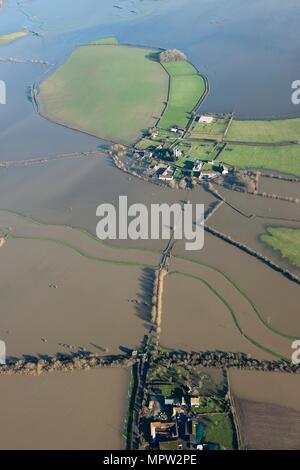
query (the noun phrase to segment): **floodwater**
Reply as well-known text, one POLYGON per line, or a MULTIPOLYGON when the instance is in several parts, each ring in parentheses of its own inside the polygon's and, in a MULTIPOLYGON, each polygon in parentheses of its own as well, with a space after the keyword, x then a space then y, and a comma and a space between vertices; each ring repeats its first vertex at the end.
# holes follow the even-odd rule
MULTIPOLYGON (((0 78, 7 84, 7 104, 0 107, 0 160, 4 161, 57 155, 76 151, 99 150, 108 147, 106 142, 52 123, 37 115, 28 97, 28 86, 45 78, 68 57, 75 47, 101 37, 116 36, 121 42, 159 47, 175 47, 183 50, 210 82, 210 94, 201 108, 206 111, 233 112, 240 118, 300 116, 300 108, 291 104, 291 81, 298 79, 300 6, 298 1, 256 0, 247 3, 237 0, 122 0, 122 9, 115 8, 116 0, 64 0, 7 0, 0 12, 0 30, 3 34, 26 27, 42 36, 29 36, 0 48, 0 58, 39 59, 47 61, 50 65, 0 63, 0 78)), ((8 240, 0 250, 1 292, 0 337, 6 341, 9 355, 52 353, 65 349, 59 343, 105 352, 120 352, 120 348, 137 347, 148 330, 150 285, 149 273, 144 267, 99 263, 88 259, 60 244, 31 239, 27 240, 8 240)), ((120 432, 127 396, 128 376, 118 379, 124 371, 101 371, 96 373, 46 376, 41 378, 9 377, 0 380, 0 389, 4 404, 1 443, 5 448, 60 447, 122 447, 120 432), (78 396, 88 402, 83 427, 78 415, 82 411, 78 396), (36 425, 28 434, 29 416, 36 425)), ((109 159, 104 156, 95 158, 66 159, 42 165, 21 166, 8 169, 0 168, 0 208, 24 213, 44 222, 84 228, 95 235, 97 206, 103 202, 117 203, 119 195, 128 195, 129 203, 170 203, 188 199, 210 206, 216 199, 199 187, 191 193, 157 187, 126 175, 114 167, 109 159)), ((199 350, 216 348, 248 352, 255 357, 274 357, 250 343, 238 332, 223 302, 198 281, 175 275, 166 279, 162 340, 168 346, 199 350)), ((204 250, 197 252, 186 252, 183 243, 175 243, 174 254, 200 263, 208 264, 230 277, 255 305, 269 326, 289 335, 300 335, 298 308, 300 298, 299 287, 255 259, 206 233, 204 250)), ((13 235, 59 238, 90 254, 113 261, 126 259, 148 265, 158 264, 159 254, 132 250, 128 248, 145 248, 161 251, 167 242, 121 242, 117 251, 85 238, 71 228, 36 226, 0 211, 0 226, 2 230, 11 226, 13 235)), ((174 261, 174 268, 207 278, 238 312, 242 328, 261 343, 287 356, 289 347, 281 335, 275 336, 254 315, 245 298, 228 286, 222 276, 189 262, 174 261)), ((257 247, 257 236, 268 219, 247 226, 244 219, 223 208, 209 220, 257 247)), ((257 205, 264 216, 271 211, 273 216, 298 217, 295 206, 260 198, 257 205)), ((234 194, 232 201, 248 211, 255 211, 254 199, 234 194)))
MULTIPOLYGON (((299 276, 300 270, 296 267, 292 265, 275 251, 271 249, 260 240, 260 236, 266 233, 266 227, 275 225, 287 227, 300 228, 300 208, 299 204, 247 194, 242 194, 237 192, 222 189, 220 191, 230 205, 225 205, 210 218, 208 224, 212 227, 223 233, 229 234, 233 239, 250 247, 257 252, 262 254, 280 266, 290 271, 299 276)), ((297 195, 297 189, 293 187, 298 185, 298 191, 300 185, 295 183, 279 182, 279 185, 282 191, 286 190, 285 196, 291 196, 293 191, 297 195), (290 194, 287 190, 288 185, 291 185, 290 194)), ((277 180, 271 180, 265 188, 268 192, 277 194, 277 180)))
POLYGON ((238 421, 240 426, 244 446, 249 449, 272 450, 278 450, 299 449, 300 443, 300 401, 299 397, 300 391, 300 377, 296 375, 288 375, 280 373, 248 371, 243 371, 230 369, 229 374, 231 386, 231 391, 233 395, 237 410, 238 421))
POLYGON ((290 340, 274 332, 260 320, 248 299, 231 283, 226 279, 222 273, 203 265, 176 259, 172 264, 172 269, 165 280, 162 331, 161 341, 164 346, 174 349, 193 350, 199 351, 208 350, 221 350, 245 353, 257 358, 274 359, 276 355, 289 358, 291 347, 290 340), (253 344, 253 338, 260 348, 253 344))
POLYGON ((12 226, 12 235, 26 238, 8 239, 2 247, 0 255, 1 287, 1 319, 0 336, 6 343, 8 356, 19 357, 24 354, 54 354, 59 351, 71 352, 81 347, 100 354, 119 354, 138 347, 149 328, 149 316, 151 297, 151 267, 155 257, 150 254, 138 255, 133 251, 127 250, 127 256, 123 252, 112 255, 112 250, 99 245, 96 241, 88 239, 80 242, 80 235, 67 238, 60 229, 38 231, 34 232, 31 227, 26 230, 19 221, 19 227, 15 228, 14 221, 7 220, 12 226), (127 258, 133 265, 126 264, 127 258), (145 266, 135 265, 144 262, 145 266))
POLYGON ((223 241, 207 233, 206 232, 204 249, 200 251, 190 252, 185 251, 183 244, 178 242, 175 246, 174 255, 183 256, 192 261, 207 264, 227 275, 247 296, 254 304, 265 320, 269 325, 288 335, 299 337, 300 333, 300 326, 297 306, 300 300, 300 290, 298 285, 290 281, 281 274, 270 268, 261 262, 223 241))
POLYGON ((265 192, 270 194, 274 193, 278 195, 286 197, 287 196, 295 198, 295 199, 299 197, 300 193, 300 182, 291 182, 278 179, 274 179, 269 177, 261 177, 259 185, 259 192, 265 192))
POLYGON ((130 369, 107 369, 59 373, 55 372, 36 377, 28 376, 0 376, 0 386, 1 400, 0 407, 1 417, 0 448, 8 450, 33 450, 120 449, 125 448, 124 429, 124 416, 128 407, 128 390, 130 378, 130 369))

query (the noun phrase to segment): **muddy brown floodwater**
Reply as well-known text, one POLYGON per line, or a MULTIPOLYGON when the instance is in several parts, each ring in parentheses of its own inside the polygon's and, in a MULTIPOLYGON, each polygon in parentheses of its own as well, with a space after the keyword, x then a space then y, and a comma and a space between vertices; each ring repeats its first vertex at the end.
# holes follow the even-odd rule
POLYGON ((300 300, 300 290, 298 285, 290 281, 281 274, 275 271, 253 257, 248 255, 240 250, 217 238, 207 233, 206 232, 204 249, 200 251, 189 252, 185 251, 183 243, 179 242, 175 245, 174 254, 179 256, 183 256, 189 259, 195 263, 207 264, 219 270, 233 281, 248 297, 254 304, 270 327, 272 327, 288 335, 299 337, 300 333, 300 320, 297 311, 297 306, 300 300))
POLYGON ((299 449, 300 443, 300 376, 279 373, 248 371, 241 371, 231 369, 229 373, 232 394, 235 402, 238 420, 242 438, 243 447, 250 449, 277 450, 299 449))
POLYGON ((80 347, 102 354, 118 354, 125 349, 138 347, 149 328, 148 318, 152 293, 151 288, 151 279, 152 267, 158 263, 158 255, 150 253, 137 253, 133 250, 111 249, 75 230, 66 228, 41 226, 15 216, 1 212, 1 228, 10 227, 10 237, 29 237, 27 238, 9 238, 0 250, 0 261, 1 283, 0 287, 2 311, 0 333, 7 346, 7 355, 12 356, 19 356, 23 354, 52 354, 58 351, 71 351, 80 347))
POLYGON ((100 369, 102 370, 83 371, 72 373, 55 373, 42 375, 38 377, 26 376, 9 376, 0 378, 0 393, 1 397, 0 408, 1 419, 0 440, 0 449, 16 449, 20 450, 41 449, 121 449, 125 447, 124 433, 124 419, 127 411, 128 401, 128 390, 130 379, 130 369, 100 369))
MULTIPOLYGON (((260 241, 260 236, 266 232, 266 227, 270 225, 278 225, 288 227, 296 227, 300 228, 300 205, 279 200, 275 200, 247 194, 243 194, 222 189, 220 192, 231 205, 238 209, 236 210, 225 203, 209 220, 209 225, 221 232, 229 235, 235 240, 243 243, 258 252, 266 256, 277 264, 299 276, 300 270, 291 265, 273 250, 260 241)), ((289 183, 292 185, 296 183, 289 183)))
POLYGON ((186 261, 177 260, 172 263, 172 269, 165 281, 162 332, 161 341, 163 345, 174 349, 193 350, 220 350, 246 353, 260 359, 274 359, 277 355, 289 358, 291 345, 291 341, 272 331, 261 322, 249 301, 220 273, 205 266, 187 263, 186 261))

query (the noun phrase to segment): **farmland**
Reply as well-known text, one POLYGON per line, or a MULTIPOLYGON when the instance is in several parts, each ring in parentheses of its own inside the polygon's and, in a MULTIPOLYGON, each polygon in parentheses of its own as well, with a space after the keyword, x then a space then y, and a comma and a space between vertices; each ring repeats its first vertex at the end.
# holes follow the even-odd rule
POLYGON ((230 114, 225 116, 220 116, 216 117, 212 123, 206 124, 207 123, 194 122, 190 130, 190 137, 196 139, 210 139, 215 140, 222 139, 223 136, 230 121, 230 114))
POLYGON ((201 422, 205 425, 205 436, 204 434, 205 441, 215 443, 219 446, 221 450, 228 450, 233 449, 234 443, 234 439, 232 426, 230 417, 225 414, 220 414, 216 415, 209 415, 201 418, 201 422))
POLYGON ((227 145, 223 152, 220 154, 219 159, 230 165, 232 165, 239 169, 250 168, 256 168, 272 170, 295 175, 300 177, 300 146, 296 145, 276 146, 256 146, 234 145, 227 145))
POLYGON ((40 100, 42 114, 55 121, 73 128, 110 140, 116 140, 123 143, 130 143, 138 138, 142 129, 147 128, 154 124, 163 111, 168 87, 168 75, 158 62, 149 58, 153 51, 146 49, 108 44, 94 45, 79 47, 64 64, 47 80, 41 84, 40 100))
POLYGON ((300 118, 296 119, 274 120, 247 120, 243 121, 239 120, 233 120, 228 132, 227 137, 228 141, 236 141, 266 143, 286 142, 299 141, 300 127, 300 118))
POLYGON ((184 128, 188 123, 191 113, 199 101, 204 95, 206 91, 206 83, 203 77, 199 75, 194 66, 186 61, 174 62, 164 63, 163 65, 170 77, 170 90, 168 104, 166 109, 159 123, 160 128, 166 129, 174 125, 184 128))

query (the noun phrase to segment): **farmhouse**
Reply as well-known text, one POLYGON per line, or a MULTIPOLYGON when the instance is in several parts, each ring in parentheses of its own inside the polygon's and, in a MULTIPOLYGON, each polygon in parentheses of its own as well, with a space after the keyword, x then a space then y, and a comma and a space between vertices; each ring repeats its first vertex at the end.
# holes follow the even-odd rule
POLYGON ((227 175, 229 174, 229 170, 228 167, 227 167, 223 165, 224 166, 221 166, 222 175, 227 175))
POLYGON ((171 167, 169 166, 166 168, 163 167, 158 170, 157 175, 159 179, 159 180, 166 181, 172 181, 174 177, 173 176, 173 171, 171 167))
POLYGON ((184 128, 180 128, 176 126, 173 126, 169 128, 169 130, 170 132, 183 134, 185 131, 185 129, 184 128))
POLYGON ((202 168, 203 164, 203 162, 199 160, 198 159, 195 163, 194 168, 193 166, 193 171, 196 172, 200 172, 202 168))
POLYGON ((199 406, 200 404, 200 398, 198 397, 191 397, 190 402, 191 406, 199 406))
POLYGON ((182 154, 181 150, 177 147, 175 147, 173 151, 174 156, 176 159, 181 157, 182 155, 182 154))
POLYGON ((155 140, 159 135, 159 130, 156 128, 152 128, 151 130, 150 128, 150 132, 151 138, 155 140))
POLYGON ((216 172, 211 170, 206 170, 208 171, 202 171, 200 174, 199 179, 212 179, 217 177, 220 175, 216 172))
POLYGON ((163 439, 164 440, 174 439, 178 438, 178 434, 177 423, 175 422, 151 422, 150 425, 150 432, 152 440, 154 441, 163 439))

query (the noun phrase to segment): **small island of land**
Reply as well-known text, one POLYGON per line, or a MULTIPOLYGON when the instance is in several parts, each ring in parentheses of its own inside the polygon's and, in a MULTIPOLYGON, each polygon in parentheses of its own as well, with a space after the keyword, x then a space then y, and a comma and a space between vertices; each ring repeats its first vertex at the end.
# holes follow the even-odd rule
POLYGON ((41 113, 46 117, 60 123, 108 140, 129 144, 140 138, 143 130, 155 125, 162 116, 161 127, 167 127, 175 122, 180 126, 186 126, 190 118, 190 114, 205 91, 205 82, 194 67, 185 60, 161 63, 159 57, 160 51, 130 46, 119 45, 115 39, 110 38, 97 41, 77 49, 66 62, 47 80, 42 83, 39 97, 41 113))
POLYGON ((18 31, 20 32, 15 32, 4 35, 0 35, 0 46, 3 45, 10 43, 16 40, 28 35, 28 32, 26 31, 18 31))

